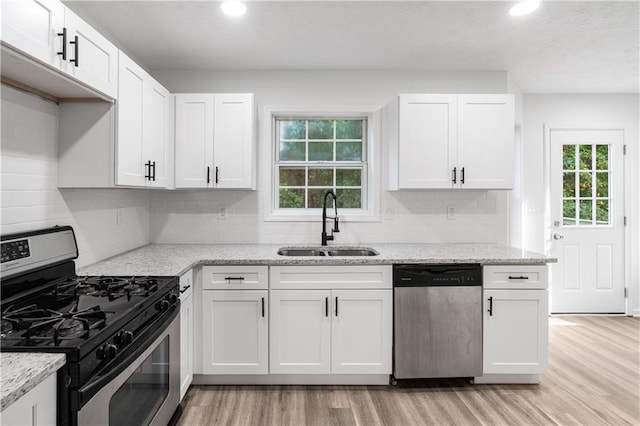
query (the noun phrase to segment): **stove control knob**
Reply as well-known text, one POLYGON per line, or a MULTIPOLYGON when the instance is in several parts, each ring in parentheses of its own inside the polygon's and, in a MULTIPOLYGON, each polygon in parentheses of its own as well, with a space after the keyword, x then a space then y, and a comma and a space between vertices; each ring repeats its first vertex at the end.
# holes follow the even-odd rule
POLYGON ((116 345, 110 344, 105 344, 101 346, 100 346, 97 351, 97 355, 98 359, 103 360, 108 360, 106 361, 113 359, 117 355, 118 349, 116 345))
POLYGON ((166 296, 166 300, 168 301, 172 304, 177 302, 178 298, 177 294, 173 292, 172 292, 166 296))
POLYGON ((163 311, 168 309, 169 307, 169 302, 166 300, 159 300, 155 305, 156 310, 159 311, 163 311))
POLYGON ((114 340, 117 345, 122 346, 126 345, 131 343, 133 339, 133 333, 129 331, 125 330, 119 331, 116 335, 114 340))

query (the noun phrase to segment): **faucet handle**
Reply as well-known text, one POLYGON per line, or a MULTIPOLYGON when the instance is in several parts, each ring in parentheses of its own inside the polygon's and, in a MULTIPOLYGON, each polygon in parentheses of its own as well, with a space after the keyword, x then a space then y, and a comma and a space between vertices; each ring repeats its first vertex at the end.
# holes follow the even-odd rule
POLYGON ((334 220, 334 229, 331 231, 334 233, 339 233, 339 217, 337 216, 333 218, 334 220))

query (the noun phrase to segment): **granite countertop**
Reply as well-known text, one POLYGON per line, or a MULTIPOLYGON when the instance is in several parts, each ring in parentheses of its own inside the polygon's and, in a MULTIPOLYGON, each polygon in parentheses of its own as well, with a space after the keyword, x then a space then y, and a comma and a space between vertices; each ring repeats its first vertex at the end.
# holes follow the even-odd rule
MULTIPOLYGON (((558 261, 544 255, 497 244, 475 243, 445 243, 441 244, 362 244, 377 251, 379 256, 293 257, 281 256, 276 253, 280 247, 310 248, 320 248, 316 246, 304 246, 253 244, 225 245, 184 244, 156 244, 148 245, 78 269, 78 275, 179 275, 198 265, 346 265, 428 263, 466 263, 497 264, 544 264, 558 261)), ((344 245, 331 245, 321 249, 355 247, 344 245)))
POLYGON ((2 352, 0 356, 1 371, 0 376, 0 411, 3 410, 40 383, 53 374, 66 363, 66 358, 64 354, 54 353, 12 353, 2 352))

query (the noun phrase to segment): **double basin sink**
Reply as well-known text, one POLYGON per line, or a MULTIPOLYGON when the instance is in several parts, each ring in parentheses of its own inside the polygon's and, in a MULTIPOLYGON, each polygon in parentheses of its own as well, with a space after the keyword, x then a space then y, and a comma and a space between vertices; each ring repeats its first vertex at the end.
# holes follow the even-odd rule
POLYGON ((310 256, 314 257, 325 256, 377 256, 379 253, 373 249, 366 247, 333 247, 311 248, 283 247, 278 250, 278 255, 285 256, 310 256))

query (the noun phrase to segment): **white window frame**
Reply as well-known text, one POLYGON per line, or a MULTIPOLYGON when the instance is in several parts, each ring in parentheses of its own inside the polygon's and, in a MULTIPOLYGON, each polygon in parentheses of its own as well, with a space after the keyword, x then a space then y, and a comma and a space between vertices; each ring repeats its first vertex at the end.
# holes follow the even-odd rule
MULTIPOLYGON (((363 150, 365 154, 362 182, 363 192, 362 200, 367 204, 360 209, 338 209, 338 214, 342 222, 370 222, 379 221, 379 197, 381 177, 380 168, 380 116, 379 107, 371 106, 334 106, 330 107, 278 106, 270 106, 263 107, 259 155, 261 159, 260 190, 264 192, 264 221, 316 222, 321 215, 322 209, 318 208, 292 209, 278 209, 278 203, 279 192, 277 171, 276 118, 323 119, 366 119, 366 146, 363 150)), ((315 165, 310 162, 309 166, 315 165)))

